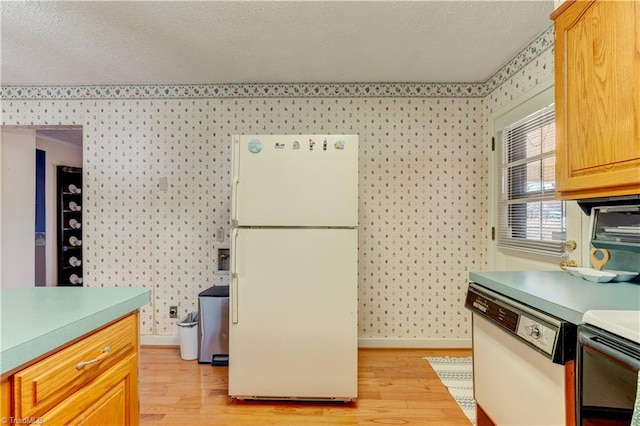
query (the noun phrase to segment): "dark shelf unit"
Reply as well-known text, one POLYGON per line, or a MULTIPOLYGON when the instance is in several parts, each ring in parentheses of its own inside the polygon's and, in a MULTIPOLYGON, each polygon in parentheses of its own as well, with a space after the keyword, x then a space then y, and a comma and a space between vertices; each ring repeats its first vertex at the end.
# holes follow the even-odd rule
POLYGON ((82 168, 63 166, 57 166, 57 239, 58 257, 57 268, 58 286, 74 286, 79 287, 83 286, 82 243, 82 168))

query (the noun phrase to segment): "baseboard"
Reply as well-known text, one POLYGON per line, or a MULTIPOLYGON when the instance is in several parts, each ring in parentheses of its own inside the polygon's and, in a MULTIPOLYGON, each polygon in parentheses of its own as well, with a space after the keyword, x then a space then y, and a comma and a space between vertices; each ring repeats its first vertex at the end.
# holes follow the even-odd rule
POLYGON ((140 334, 140 346, 160 346, 175 347, 179 347, 178 335, 152 335, 140 334))
MULTIPOLYGON (((358 347, 365 348, 418 348, 445 349, 472 348, 471 338, 358 338, 358 347)), ((147 335, 144 334, 140 335, 140 346, 168 346, 179 347, 178 335, 147 335)))
POLYGON ((358 338, 358 347, 363 348, 419 348, 442 349, 472 348, 472 342, 471 338, 358 338))

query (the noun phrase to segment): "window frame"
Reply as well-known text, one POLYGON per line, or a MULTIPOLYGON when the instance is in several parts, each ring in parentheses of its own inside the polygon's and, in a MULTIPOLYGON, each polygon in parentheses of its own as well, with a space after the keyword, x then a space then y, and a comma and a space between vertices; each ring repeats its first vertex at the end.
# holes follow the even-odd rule
MULTIPOLYGON (((490 170, 489 175, 490 187, 494 187, 490 194, 490 203, 489 220, 494 226, 492 242, 496 251, 508 253, 523 257, 538 256, 557 259, 563 256, 564 239, 566 239, 567 217, 567 205, 561 201, 561 223, 564 228, 565 236, 562 241, 550 241, 531 239, 513 239, 507 238, 507 242, 503 239, 499 241, 499 236, 504 237, 507 233, 500 228, 503 188, 503 175, 503 165, 500 146, 499 133, 508 126, 515 124, 527 117, 554 103, 554 93, 553 78, 533 88, 512 102, 491 114, 489 121, 489 136, 495 139, 495 149, 490 158, 490 170)), ((522 195, 526 194, 530 202, 541 202, 540 198, 555 201, 555 184, 550 191, 545 193, 543 179, 539 193, 542 197, 535 197, 533 193, 521 187, 522 195)), ((535 161, 529 161, 537 156, 532 156, 523 159, 523 167, 535 161)), ((546 155, 539 156, 541 162, 543 157, 555 159, 555 149, 554 154, 550 157, 546 155)), ((490 257, 490 264, 494 257, 492 253, 490 257)), ((541 204, 541 213, 544 209, 541 204)))

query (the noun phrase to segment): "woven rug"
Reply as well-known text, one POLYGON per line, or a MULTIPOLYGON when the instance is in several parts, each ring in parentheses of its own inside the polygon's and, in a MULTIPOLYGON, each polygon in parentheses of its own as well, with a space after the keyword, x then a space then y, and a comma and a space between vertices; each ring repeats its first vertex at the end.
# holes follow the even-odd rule
POLYGON ((473 425, 476 425, 476 405, 473 396, 472 361, 472 357, 426 357, 427 360, 462 410, 469 419, 473 425))

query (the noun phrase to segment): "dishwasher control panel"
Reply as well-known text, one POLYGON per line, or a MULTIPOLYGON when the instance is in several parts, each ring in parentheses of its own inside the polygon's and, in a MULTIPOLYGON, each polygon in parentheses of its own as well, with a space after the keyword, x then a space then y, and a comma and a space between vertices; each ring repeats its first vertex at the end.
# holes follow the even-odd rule
POLYGON ((533 345, 549 355, 553 353, 554 346, 557 335, 557 329, 552 328, 532 319, 525 315, 520 315, 517 331, 517 335, 528 343, 533 345))
POLYGON ((481 286, 476 283, 470 283, 465 300, 465 307, 474 313, 481 316, 533 349, 549 358, 555 363, 563 365, 568 361, 575 359, 576 335, 576 326, 560 320, 538 310, 481 286))
POLYGON ((508 331, 516 334, 519 320, 519 314, 505 306, 483 295, 473 292, 468 292, 466 302, 466 307, 483 316, 495 324, 500 326, 508 331))

